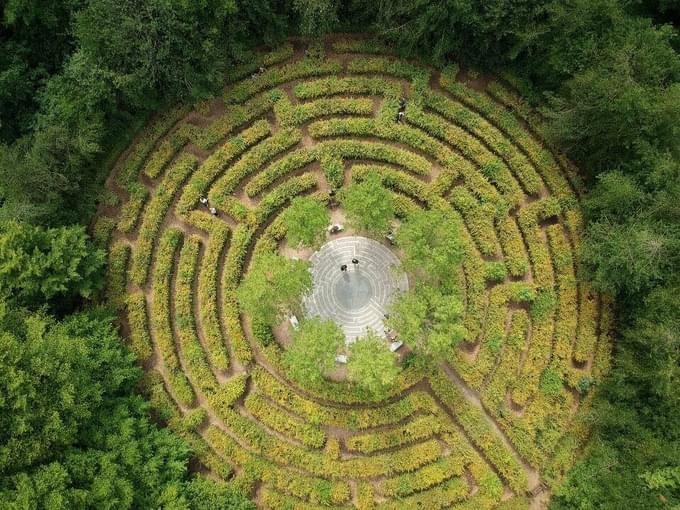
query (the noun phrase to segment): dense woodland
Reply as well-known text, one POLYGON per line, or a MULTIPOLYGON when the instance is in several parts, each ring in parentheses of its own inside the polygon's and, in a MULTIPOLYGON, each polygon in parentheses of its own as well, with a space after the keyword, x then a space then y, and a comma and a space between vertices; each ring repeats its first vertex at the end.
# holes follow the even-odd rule
POLYGON ((392 45, 399 54, 438 66, 457 61, 463 67, 515 78, 525 97, 544 115, 548 137, 579 166, 588 192, 584 199, 587 224, 582 256, 585 269, 580 276, 616 298, 616 333, 613 372, 600 388, 590 416, 594 430, 591 444, 551 503, 552 508, 675 508, 680 502, 680 208, 680 7, 675 0, 418 0, 249 0, 150 1, 108 0, 3 0, 0 29, 0 393, 0 508, 231 508, 253 508, 252 503, 229 486, 190 476, 191 449, 178 437, 156 424, 139 389, 141 370, 119 338, 113 312, 97 305, 105 261, 104 253, 91 243, 85 232, 103 195, 103 182, 115 158, 154 111, 181 102, 194 102, 219 92, 227 70, 249 59, 254 48, 275 45, 291 35, 318 36, 333 32, 371 33, 392 45))

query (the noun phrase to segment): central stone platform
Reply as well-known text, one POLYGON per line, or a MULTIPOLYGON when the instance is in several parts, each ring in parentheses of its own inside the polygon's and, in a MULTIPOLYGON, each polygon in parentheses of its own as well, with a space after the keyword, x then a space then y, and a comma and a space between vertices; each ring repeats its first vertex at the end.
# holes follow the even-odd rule
POLYGON ((343 330, 348 342, 352 342, 369 328, 381 335, 384 330, 383 319, 388 305, 396 292, 408 290, 408 278, 398 271, 399 259, 385 246, 376 241, 364 237, 350 236, 336 239, 325 244, 311 258, 314 283, 313 292, 304 300, 307 316, 317 316, 335 321, 343 330), (343 265, 347 266, 346 272, 340 269, 343 265), (358 264, 353 264, 352 259, 358 260, 358 264))

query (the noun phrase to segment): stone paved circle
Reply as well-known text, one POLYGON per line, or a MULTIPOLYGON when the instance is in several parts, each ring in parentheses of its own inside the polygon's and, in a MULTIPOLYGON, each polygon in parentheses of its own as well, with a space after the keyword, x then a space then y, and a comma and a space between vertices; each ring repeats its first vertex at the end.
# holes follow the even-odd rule
POLYGON ((313 291, 305 300, 306 313, 310 316, 317 316, 334 321, 342 327, 349 343, 365 333, 368 328, 380 334, 384 331, 383 319, 389 304, 396 292, 408 290, 408 278, 397 269, 400 263, 396 255, 385 246, 374 240, 357 236, 337 238, 325 244, 311 258, 314 283, 313 291), (345 263, 348 267, 344 273, 340 268, 345 263), (356 265, 351 262, 354 257, 360 262, 356 265))

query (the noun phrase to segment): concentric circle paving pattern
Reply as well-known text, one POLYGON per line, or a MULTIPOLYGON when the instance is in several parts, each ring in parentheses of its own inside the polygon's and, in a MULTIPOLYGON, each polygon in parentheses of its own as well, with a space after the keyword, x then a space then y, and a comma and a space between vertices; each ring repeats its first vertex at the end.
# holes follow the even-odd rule
MULTIPOLYGON (((233 481, 251 494, 259 508, 390 510, 495 507, 513 498, 506 508, 522 508, 524 498, 540 509, 588 439, 587 421, 577 416, 592 397, 585 389, 597 384, 609 367, 611 317, 607 299, 576 278, 582 226, 577 177, 571 164, 545 144, 537 132, 541 123, 507 83, 482 77, 471 82, 455 66, 439 71, 388 56, 388 50, 365 40, 326 40, 324 58, 306 57, 307 44, 297 40, 233 70, 222 96, 192 108, 182 107, 157 115, 121 157, 107 183, 110 193, 94 228, 98 240, 109 239, 108 298, 120 313, 128 343, 145 369, 145 389, 159 418, 192 445, 202 472, 233 481), (304 388, 289 379, 281 359, 288 340, 278 327, 271 331, 239 312, 235 291, 257 252, 289 253, 282 216, 294 196, 307 195, 333 209, 328 192, 376 173, 391 193, 400 220, 419 208, 443 210, 458 226, 465 253, 462 269, 452 272, 462 293, 467 340, 427 371, 407 360, 394 388, 385 398, 373 397, 347 382, 331 380, 304 388), (406 101, 405 115, 397 121, 402 96, 406 101)), ((377 249, 355 252, 360 261, 358 271, 349 263, 348 281, 342 280, 335 255, 317 274, 328 282, 312 306, 344 323, 351 337, 366 324, 376 326, 391 291, 404 283, 388 279, 377 249)))
POLYGON ((317 252, 311 258, 314 281, 313 293, 305 300, 306 313, 311 316, 315 315, 334 321, 342 327, 349 342, 364 334, 368 328, 381 335, 384 330, 383 319, 390 301, 396 291, 408 291, 408 281, 406 275, 398 271, 399 259, 385 246, 376 241, 363 237, 350 236, 338 238, 327 243, 317 252), (345 271, 340 270, 343 265, 347 266, 345 271), (358 260, 358 264, 353 264, 352 259, 358 260))

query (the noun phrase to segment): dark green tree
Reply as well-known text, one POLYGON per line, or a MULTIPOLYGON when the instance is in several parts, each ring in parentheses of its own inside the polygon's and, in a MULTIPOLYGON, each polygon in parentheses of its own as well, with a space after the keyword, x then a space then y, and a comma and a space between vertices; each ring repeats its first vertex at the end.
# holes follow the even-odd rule
POLYGON ((512 59, 534 40, 539 31, 540 23, 546 16, 546 2, 535 2, 523 0, 500 0, 492 2, 469 0, 424 0, 416 2, 408 0, 382 0, 378 3, 377 32, 410 56, 423 56, 438 63, 443 63, 453 58, 487 66, 512 59))
POLYGON ((299 25, 301 34, 307 36, 321 36, 332 31, 334 27, 338 24, 338 5, 336 0, 293 0, 293 6, 299 17, 299 25))
POLYGON ((7 222, 0 231, 0 295, 20 305, 38 308, 44 303, 58 299, 70 302, 77 297, 89 298, 102 286, 105 255, 103 251, 94 248, 83 228, 78 226, 46 229, 16 222, 7 222))
POLYGON ((394 384, 399 373, 399 368, 396 362, 396 355, 389 350, 385 340, 379 337, 371 330, 364 336, 357 339, 350 347, 347 369, 349 379, 366 390, 375 397, 384 396, 394 384))
POLYGON ((313 385, 322 382, 325 374, 334 367, 336 355, 344 343, 344 334, 337 324, 331 321, 325 321, 317 317, 312 317, 301 322, 297 330, 293 331, 292 343, 283 354, 283 362, 288 376, 301 384, 313 385))
POLYGON ((390 223, 394 217, 394 207, 392 195, 382 184, 379 176, 375 174, 369 174, 363 181, 351 184, 342 190, 339 197, 350 224, 357 229, 374 233, 386 233, 389 229, 390 223))
POLYGON ((445 293, 440 289, 423 284, 419 284, 413 289, 397 297, 391 307, 389 317, 386 321, 387 326, 399 333, 399 338, 415 351, 437 360, 443 359, 450 353, 452 349, 466 338, 467 332, 462 322, 464 306, 461 300, 457 295, 445 293))
POLYGON ((310 197, 295 197, 291 202, 290 206, 286 210, 283 216, 283 221, 286 227, 287 237, 291 245, 295 247, 302 246, 313 247, 318 247, 325 237, 326 229, 330 221, 330 216, 325 206, 318 201, 310 197))
POLYGON ((408 217, 398 230, 396 239, 399 246, 404 252, 402 267, 408 272, 415 276, 417 280, 433 285, 451 286, 453 278, 464 257, 464 249, 459 237, 458 227, 454 220, 443 212, 436 210, 419 210, 408 217))
POLYGON ((590 225, 584 240, 581 257, 587 275, 598 289, 612 294, 623 293, 629 295, 648 290, 655 285, 671 276, 680 261, 680 233, 675 229, 670 229, 661 224, 634 220, 621 225, 605 220, 590 225))
POLYGON ((156 508, 182 492, 187 473, 188 449, 184 442, 165 429, 159 429, 148 420, 148 404, 135 392, 141 372, 134 364, 134 357, 122 344, 113 325, 113 317, 102 311, 82 313, 57 322, 45 315, 10 309, 4 303, 0 305, 0 391, 3 397, 0 401, 0 500, 5 508, 44 508, 57 509, 86 508, 156 508))
POLYGON ((279 255, 269 253, 256 256, 251 267, 237 291, 238 300, 242 310, 252 317, 265 324, 274 325, 286 315, 299 310, 301 298, 312 288, 312 276, 308 269, 308 263, 302 261, 289 259, 279 255))

